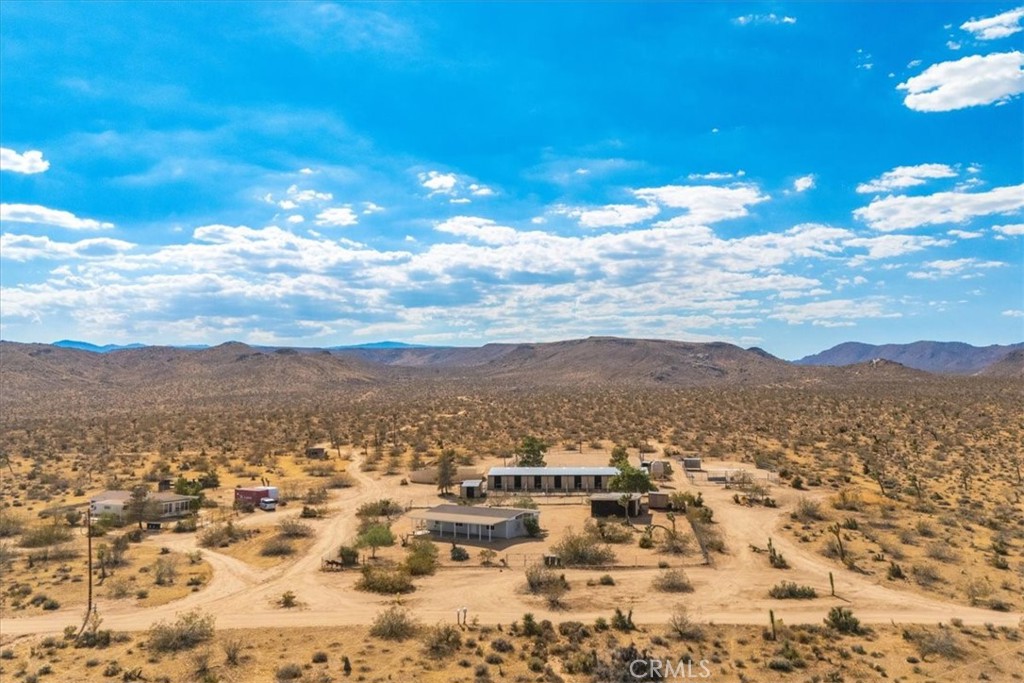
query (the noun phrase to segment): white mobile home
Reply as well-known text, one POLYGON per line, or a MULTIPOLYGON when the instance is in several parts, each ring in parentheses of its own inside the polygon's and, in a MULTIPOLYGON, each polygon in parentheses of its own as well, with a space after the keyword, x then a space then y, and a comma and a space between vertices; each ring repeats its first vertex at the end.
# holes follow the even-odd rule
POLYGON ((492 508, 473 506, 451 505, 440 505, 426 510, 410 513, 417 530, 426 530, 443 538, 490 541, 501 539, 509 539, 527 535, 526 519, 531 517, 535 519, 539 519, 539 511, 530 509, 518 508, 492 508))

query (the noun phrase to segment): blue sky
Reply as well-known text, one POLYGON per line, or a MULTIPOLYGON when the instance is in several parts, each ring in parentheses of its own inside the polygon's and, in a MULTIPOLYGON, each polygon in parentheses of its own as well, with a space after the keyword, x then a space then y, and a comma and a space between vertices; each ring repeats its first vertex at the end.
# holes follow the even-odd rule
POLYGON ((1024 7, 1011 3, 201 3, 5 2, 0 5, 0 240, 0 333, 5 339, 46 342, 69 337, 103 343, 249 343, 318 346, 396 339, 414 343, 471 345, 500 341, 543 341, 597 335, 728 341, 793 359, 849 339, 879 343, 934 339, 987 344, 1024 341, 1024 7))

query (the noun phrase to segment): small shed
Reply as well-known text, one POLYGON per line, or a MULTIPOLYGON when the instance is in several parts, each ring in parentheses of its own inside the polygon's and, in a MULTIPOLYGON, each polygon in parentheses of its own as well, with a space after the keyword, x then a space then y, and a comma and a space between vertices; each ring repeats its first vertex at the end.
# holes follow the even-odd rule
POLYGON ((683 457, 683 467, 685 472, 701 471, 702 467, 702 461, 700 457, 683 457))
POLYGON ((158 481, 157 488, 158 492, 165 492, 173 490, 174 486, 174 480, 170 478, 163 478, 158 481))
POLYGON ((460 485, 460 497, 467 499, 476 499, 485 497, 484 484, 483 480, 477 479, 463 480, 460 485))
POLYGON ((650 509, 665 510, 671 510, 673 506, 672 505, 669 492, 650 492, 648 495, 648 506, 650 509))
POLYGON ((590 496, 591 512, 591 517, 600 517, 615 516, 626 517, 627 508, 629 516, 638 516, 641 512, 641 493, 619 493, 613 492, 611 493, 597 493, 590 496), (620 502, 624 496, 629 496, 628 506, 624 506, 620 502))
POLYGON ((320 460, 326 460, 328 457, 326 448, 320 447, 308 447, 305 454, 307 459, 320 460))

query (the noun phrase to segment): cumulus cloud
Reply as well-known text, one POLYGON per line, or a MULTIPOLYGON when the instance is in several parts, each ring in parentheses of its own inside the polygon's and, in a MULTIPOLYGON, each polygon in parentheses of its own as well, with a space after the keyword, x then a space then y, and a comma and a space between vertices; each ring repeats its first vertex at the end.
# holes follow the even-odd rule
POLYGON ((726 187, 703 185, 671 185, 637 189, 633 192, 636 197, 650 203, 656 203, 671 209, 684 209, 688 213, 666 220, 662 225, 669 226, 709 224, 724 220, 742 217, 749 214, 748 207, 768 200, 770 196, 762 193, 755 184, 741 183, 726 187))
POLYGON ((885 232, 936 224, 963 223, 976 217, 997 214, 1013 214, 1024 208, 1024 184, 995 188, 986 192, 943 192, 922 196, 897 195, 874 199, 868 206, 853 211, 853 216, 875 229, 885 232))
POLYGON ((1019 236, 1024 235, 1024 224, 1007 224, 1005 225, 997 225, 992 227, 992 230, 997 233, 1008 236, 1019 236))
POLYGON ((854 237, 846 240, 842 243, 847 247, 862 248, 866 249, 868 253, 855 256, 851 261, 851 265, 855 266, 869 260, 891 258, 920 251, 932 247, 943 247, 951 245, 953 241, 946 239, 938 239, 930 236, 899 234, 887 234, 869 237, 854 237))
POLYGON ((972 19, 961 24, 960 29, 969 32, 978 40, 993 40, 1008 37, 1022 31, 1021 21, 1024 17, 1024 7, 1019 7, 992 17, 977 19, 972 19))
POLYGON ((974 106, 1003 103, 1024 91, 1024 52, 1011 52, 969 56, 955 61, 942 62, 929 67, 923 72, 898 85, 897 89, 907 92, 903 102, 909 109, 925 112, 940 112, 956 110, 974 106))
POLYGON ((5 204, 0 204, 0 221, 39 224, 48 225, 73 230, 88 230, 109 229, 114 227, 113 223, 79 217, 68 211, 54 209, 38 205, 20 204, 5 204))
POLYGON ((815 187, 816 178, 812 173, 798 178, 794 180, 793 187, 794 191, 799 192, 803 192, 815 187))
POLYGON ((809 323, 816 326, 829 327, 839 327, 854 326, 859 319, 897 318, 902 317, 900 313, 891 311, 883 299, 875 297, 864 299, 836 299, 793 304, 783 304, 767 317, 784 321, 789 324, 802 324, 809 323))
POLYGON ((0 171, 7 171, 24 174, 35 174, 47 171, 50 166, 49 161, 44 160, 42 151, 30 150, 20 153, 12 149, 0 147, 0 171))
POLYGON ((444 194, 453 194, 455 190, 458 180, 456 174, 452 173, 444 173, 433 171, 423 172, 418 174, 421 186, 431 191, 429 195, 444 194))
POLYGON ((931 179, 951 178, 959 175, 950 165, 935 163, 926 163, 913 166, 899 166, 882 174, 880 177, 858 185, 856 189, 857 193, 875 193, 888 192, 922 185, 931 179))
POLYGON ((322 211, 316 215, 316 225, 328 227, 347 227, 358 223, 358 217, 351 207, 347 205, 346 206, 329 208, 322 211))
POLYGON ((1005 263, 998 261, 987 261, 974 258, 953 259, 929 261, 921 265, 922 269, 908 273, 908 278, 933 280, 955 276, 967 279, 981 276, 978 270, 1004 267, 1005 263))
POLYGON ((464 204, 471 202, 470 196, 475 197, 490 197, 496 194, 493 189, 485 185, 454 173, 445 173, 434 170, 420 172, 417 176, 422 187, 429 190, 428 197, 442 196, 449 197, 449 203, 464 204))
POLYGON ((703 180, 704 181, 729 180, 735 178, 741 178, 745 176, 745 171, 741 169, 734 173, 727 172, 690 173, 687 177, 688 180, 693 181, 703 180))
POLYGON ((1009 309, 1001 312, 1002 316, 1018 318, 1024 318, 1024 310, 1016 309, 1009 309))
POLYGON ((55 241, 46 236, 36 236, 5 233, 0 236, 0 258, 22 262, 37 259, 69 259, 108 258, 114 255, 134 249, 136 245, 125 241, 108 238, 92 238, 71 242, 55 241))
POLYGON ((651 204, 640 205, 622 204, 615 204, 591 209, 583 209, 577 208, 564 210, 566 214, 577 219, 580 226, 588 228, 623 227, 646 221, 658 214, 660 210, 658 206, 651 204))

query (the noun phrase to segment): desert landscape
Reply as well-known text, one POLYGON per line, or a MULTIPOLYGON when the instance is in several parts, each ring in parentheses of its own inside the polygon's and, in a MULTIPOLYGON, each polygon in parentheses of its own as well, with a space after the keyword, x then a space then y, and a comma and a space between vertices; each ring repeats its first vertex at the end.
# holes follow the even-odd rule
POLYGON ((1020 406, 1024 401, 1018 366, 1005 376, 930 374, 884 360, 843 367, 802 367, 737 347, 618 339, 595 339, 487 353, 483 350, 383 354, 254 348, 234 343, 207 350, 133 349, 101 354, 52 346, 3 343, 3 362, 2 671, 20 680, 267 680, 649 680, 625 670, 631 660, 692 661, 690 675, 725 681, 894 679, 901 680, 1017 680, 1024 651, 1020 638, 1024 581, 1020 406), (483 498, 460 496, 460 481, 487 480, 488 471, 528 460, 537 449, 546 468, 617 467, 643 475, 641 489, 617 481, 618 491, 655 489, 674 509, 645 495, 638 514, 598 516, 587 492, 487 490, 483 498), (536 511, 540 529, 505 540, 430 533, 417 517, 439 505, 536 511), (88 517, 90 504, 102 491, 156 486, 163 480, 202 494, 199 506, 156 526, 142 508, 137 518, 88 517), (237 490, 268 484, 280 493, 275 511, 237 503, 237 490), (87 615, 87 543, 92 540, 94 610, 87 615), (159 361, 160 386, 146 379, 159 361))

